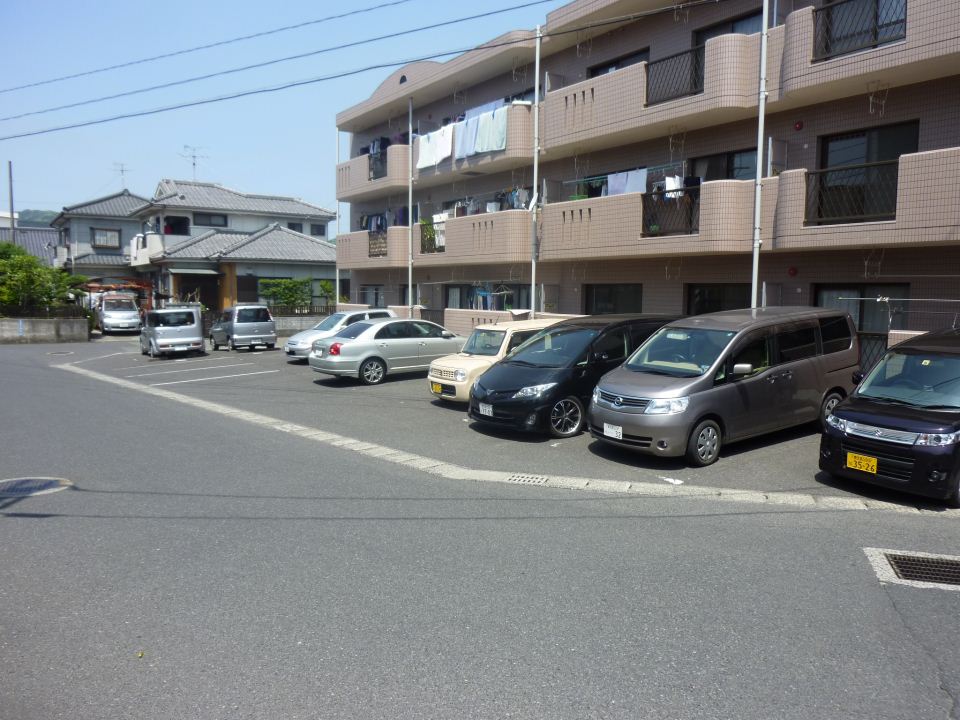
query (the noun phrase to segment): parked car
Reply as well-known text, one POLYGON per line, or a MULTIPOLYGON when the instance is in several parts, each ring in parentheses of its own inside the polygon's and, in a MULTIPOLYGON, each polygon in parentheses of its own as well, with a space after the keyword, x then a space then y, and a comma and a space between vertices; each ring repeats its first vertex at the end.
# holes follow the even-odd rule
POLYGON ((177 304, 146 312, 140 335, 140 353, 154 357, 178 353, 196 352, 201 354, 205 352, 200 309, 199 304, 177 304))
POLYGON ((141 326, 140 311, 134 297, 124 294, 103 294, 100 298, 97 305, 97 323, 104 334, 118 330, 139 331, 141 326))
POLYGON ((284 345, 285 352, 288 357, 306 360, 316 340, 334 336, 342 329, 357 322, 369 319, 396 317, 396 313, 389 309, 371 309, 363 310, 344 311, 333 313, 312 327, 290 337, 284 345))
POLYGON ((259 304, 239 304, 224 310, 211 327, 209 339, 213 350, 218 350, 221 345, 226 345, 229 350, 235 350, 241 346, 252 350, 256 345, 264 345, 268 349, 274 349, 277 339, 275 323, 267 306, 259 304))
POLYGON ((870 372, 851 395, 837 405, 827 419, 820 445, 819 467, 830 474, 944 501, 952 507, 960 507, 960 330, 951 329, 924 334, 894 346, 870 372))
POLYGON ((663 457, 685 456, 693 465, 704 466, 717 461, 722 444, 825 418, 854 387, 850 374, 858 367, 859 352, 855 329, 847 312, 805 307, 769 307, 711 313, 675 321, 660 329, 619 368, 600 379, 590 403, 590 432, 600 441, 663 457))
POLYGON ((457 351, 463 346, 465 339, 432 322, 394 318, 363 320, 347 327, 336 336, 316 341, 308 358, 311 368, 317 372, 337 376, 354 376, 367 385, 379 384, 389 374, 427 370, 433 360, 457 351))
POLYGON ((568 437, 580 433, 585 421, 585 408, 595 385, 601 376, 624 361, 648 336, 674 317, 651 315, 599 315, 570 319, 557 323, 542 331, 519 347, 507 358, 493 365, 476 380, 470 395, 468 414, 472 420, 525 431, 546 431, 556 437, 568 437))
POLYGON ((430 391, 439 399, 468 403, 470 389, 477 377, 520 345, 545 328, 557 322, 555 318, 503 322, 476 326, 459 353, 440 358, 431 363, 427 378, 430 391))

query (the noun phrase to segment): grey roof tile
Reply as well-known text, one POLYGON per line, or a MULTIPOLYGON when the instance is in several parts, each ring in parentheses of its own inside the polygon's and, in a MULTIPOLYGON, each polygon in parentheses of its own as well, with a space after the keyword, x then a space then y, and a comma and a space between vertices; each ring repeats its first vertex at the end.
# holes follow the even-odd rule
POLYGON ((125 259, 123 255, 119 255, 100 253, 88 253, 76 257, 73 263, 77 266, 89 265, 94 266, 123 266, 130 267, 129 259, 125 259))
POLYGON ((328 262, 332 263, 336 261, 336 247, 332 243, 297 232, 273 223, 266 228, 251 235, 242 241, 225 249, 222 258, 227 259, 285 261, 298 262, 328 262))
MULTIPOLYGON (((59 231, 51 228, 17 227, 16 244, 26 250, 29 254, 42 260, 47 264, 52 265, 56 256, 56 249, 59 239, 59 231)), ((11 236, 11 228, 0 228, 0 242, 10 242, 11 236)))
POLYGON ((209 259, 217 255, 222 249, 249 237, 249 233, 217 230, 210 230, 182 241, 169 247, 161 254, 152 257, 158 258, 179 259, 209 259))
POLYGON ((148 199, 134 194, 125 189, 121 192, 100 198, 65 207, 52 224, 56 224, 61 218, 67 215, 79 215, 103 217, 127 217, 150 202, 148 199))
POLYGON ((250 194, 233 190, 218 184, 189 181, 164 179, 158 185, 152 201, 156 205, 171 207, 282 215, 310 216, 320 219, 332 219, 336 215, 331 211, 291 197, 250 194))

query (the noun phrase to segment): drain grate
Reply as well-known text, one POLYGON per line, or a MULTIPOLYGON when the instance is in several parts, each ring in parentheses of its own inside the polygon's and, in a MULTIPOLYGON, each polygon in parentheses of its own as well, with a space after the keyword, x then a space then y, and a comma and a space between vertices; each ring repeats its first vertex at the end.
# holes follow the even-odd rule
POLYGON ((933 583, 955 585, 960 586, 960 560, 900 554, 885 553, 885 557, 898 577, 904 580, 933 583))
POLYGON ((547 483, 549 479, 547 476, 532 475, 526 474, 513 474, 508 478, 508 482, 522 484, 539 485, 543 485, 547 483))
POLYGON ((72 486, 71 481, 61 478, 40 477, 36 478, 19 478, 0 480, 0 497, 25 497, 50 493, 60 491, 72 486))

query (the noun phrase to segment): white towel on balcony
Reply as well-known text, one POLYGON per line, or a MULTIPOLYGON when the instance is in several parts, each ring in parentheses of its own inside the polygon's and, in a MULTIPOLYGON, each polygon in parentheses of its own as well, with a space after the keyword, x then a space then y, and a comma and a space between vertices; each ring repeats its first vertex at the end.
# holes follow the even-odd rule
POLYGON ((476 153, 498 151, 503 151, 506 147, 507 125, 507 115, 509 108, 505 106, 491 112, 480 115, 475 148, 476 153))
POLYGON ((625 193, 643 193, 646 191, 647 179, 647 171, 645 168, 626 172, 626 178, 625 193))
POLYGON ((624 172, 622 173, 615 173, 607 176, 606 195, 612 196, 626 193, 627 182, 628 178, 627 177, 628 173, 624 172))
POLYGON ((479 117, 472 117, 455 124, 456 147, 455 155, 456 159, 463 159, 475 154, 475 149, 479 124, 479 117))
POLYGON ((683 195, 682 191, 684 187, 683 177, 679 176, 665 176, 665 188, 666 192, 665 197, 669 199, 678 199, 683 195))
POLYGON ((419 136, 419 152, 417 162, 417 170, 435 166, 451 155, 452 147, 453 128, 449 125, 443 127, 436 131, 419 136))

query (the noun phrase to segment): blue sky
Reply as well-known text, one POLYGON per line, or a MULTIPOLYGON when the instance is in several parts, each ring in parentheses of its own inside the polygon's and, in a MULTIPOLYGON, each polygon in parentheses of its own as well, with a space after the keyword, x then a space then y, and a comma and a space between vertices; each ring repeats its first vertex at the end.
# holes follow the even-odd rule
MULTIPOLYGON (((393 68, 388 68, 284 91, 25 138, 0 141, 0 158, 3 162, 0 208, 8 210, 7 161, 13 161, 15 209, 56 209, 121 190, 118 163, 126 165, 126 188, 148 197, 160 178, 192 179, 192 167, 184 146, 199 147, 197 180, 220 183, 245 192, 290 195, 335 210, 336 112, 366 99, 393 68)), ((217 0, 168 0, 156 3, 103 0, 87 3, 46 0, 0 2, 0 26, 3 30, 0 90, 380 5, 394 0, 342 0, 336 3, 296 0, 268 3, 240 3, 217 0)), ((251 40, 61 82, 0 94, 0 118, 12 116, 182 79, 522 4, 500 0, 462 5, 431 0, 409 0, 401 4, 251 40)), ((327 75, 433 53, 475 46, 509 30, 543 25, 547 13, 566 3, 558 0, 438 29, 171 88, 13 120, 0 121, 0 137, 327 75)))

